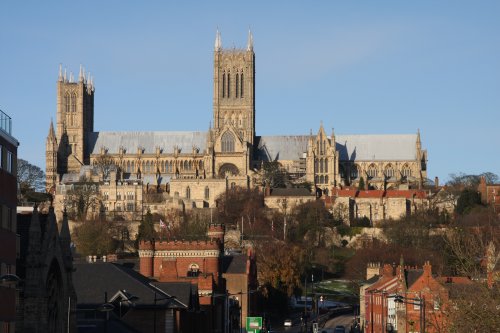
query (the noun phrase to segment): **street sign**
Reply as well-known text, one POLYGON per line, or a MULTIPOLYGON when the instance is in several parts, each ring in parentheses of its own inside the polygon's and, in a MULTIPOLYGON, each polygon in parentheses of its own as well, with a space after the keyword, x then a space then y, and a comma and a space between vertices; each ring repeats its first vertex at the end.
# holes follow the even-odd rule
POLYGON ((262 317, 247 317, 246 324, 246 329, 248 333, 259 333, 262 328, 262 317))

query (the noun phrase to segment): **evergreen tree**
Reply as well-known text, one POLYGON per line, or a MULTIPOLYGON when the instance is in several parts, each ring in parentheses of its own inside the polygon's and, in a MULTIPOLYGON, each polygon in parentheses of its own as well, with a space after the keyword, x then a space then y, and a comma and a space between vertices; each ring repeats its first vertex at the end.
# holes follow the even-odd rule
POLYGON ((140 224, 138 230, 137 240, 150 240, 154 238, 156 238, 157 233, 154 227, 153 217, 150 211, 149 209, 140 224))
POLYGON ((360 177, 358 188, 360 190, 365 190, 365 182, 363 177, 360 177))

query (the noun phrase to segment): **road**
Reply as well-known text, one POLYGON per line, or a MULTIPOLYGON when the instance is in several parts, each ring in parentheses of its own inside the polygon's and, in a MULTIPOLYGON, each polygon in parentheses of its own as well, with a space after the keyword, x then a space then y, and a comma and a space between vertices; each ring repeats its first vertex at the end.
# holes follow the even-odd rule
MULTIPOLYGON (((344 315, 339 315, 331 319, 326 322, 324 327, 319 327, 319 333, 323 333, 324 332, 329 333, 333 333, 335 327, 341 325, 345 327, 346 333, 350 331, 349 330, 353 321, 353 314, 348 314, 344 315)), ((302 332, 300 325, 295 321, 293 327, 284 327, 273 329, 272 328, 271 332, 298 333, 302 332)))

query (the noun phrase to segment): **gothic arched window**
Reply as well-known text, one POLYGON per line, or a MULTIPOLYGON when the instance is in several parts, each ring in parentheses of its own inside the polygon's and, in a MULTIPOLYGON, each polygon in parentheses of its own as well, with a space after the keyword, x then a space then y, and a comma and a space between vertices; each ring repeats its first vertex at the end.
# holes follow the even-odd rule
POLYGON ((402 173, 404 177, 408 177, 411 176, 411 170, 409 166, 407 165, 409 164, 406 164, 403 166, 402 173))
POLYGON ((327 173, 328 171, 328 161, 326 158, 324 161, 324 172, 327 173))
POLYGON ((227 77, 227 96, 229 99, 230 95, 230 89, 231 85, 230 78, 230 73, 228 70, 227 77))
POLYGON ((243 98, 244 94, 244 84, 243 73, 241 73, 240 76, 240 98, 243 98))
POLYGON ((343 166, 344 165, 339 165, 339 173, 341 178, 345 178, 345 170, 343 166))
POLYGON ((76 105, 77 97, 76 93, 73 93, 71 100, 71 112, 76 112, 76 105))
POLYGON ((186 198, 189 199, 191 198, 191 193, 189 185, 186 189, 186 198))
POLYGON ((235 148, 235 140, 234 136, 231 132, 227 131, 222 135, 221 142, 221 151, 224 152, 234 152, 235 148))
POLYGON ((358 167, 356 165, 352 165, 350 168, 350 177, 351 179, 355 179, 358 178, 359 170, 358 172, 358 167))
POLYGON ((205 200, 209 200, 210 198, 210 190, 208 186, 206 186, 204 192, 204 196, 205 200))
POLYGON ((322 159, 320 159, 320 173, 323 173, 324 171, 324 160, 322 159))
POLYGON ((373 178, 377 177, 378 171, 375 165, 373 164, 371 164, 368 169, 367 173, 368 177, 373 178))
POLYGON ((225 71, 222 76, 222 95, 223 99, 225 97, 226 81, 226 76, 225 71))
POLYGON ((314 172, 317 173, 318 171, 318 161, 319 160, 315 159, 314 164, 314 172))
POLYGON ((389 178, 392 178, 393 177, 395 172, 394 173, 394 169, 391 164, 390 164, 386 166, 385 172, 385 176, 389 178))
POLYGON ((238 97, 239 89, 239 75, 240 74, 236 73, 235 84, 235 95, 236 99, 238 97))
POLYGON ((70 111, 70 95, 68 94, 66 94, 64 98, 65 102, 65 110, 68 114, 70 111))
POLYGON ((325 177, 325 184, 328 184, 329 178, 327 174, 325 177))

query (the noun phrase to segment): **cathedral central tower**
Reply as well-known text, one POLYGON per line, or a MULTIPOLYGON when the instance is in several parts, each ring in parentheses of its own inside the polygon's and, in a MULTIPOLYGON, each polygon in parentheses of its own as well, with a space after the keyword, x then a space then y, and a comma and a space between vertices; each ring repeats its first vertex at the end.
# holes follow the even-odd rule
POLYGON ((213 128, 217 134, 225 127, 231 126, 239 135, 241 139, 253 145, 255 134, 255 55, 253 49, 253 36, 249 30, 246 49, 223 49, 220 33, 217 30, 214 53, 213 128))

